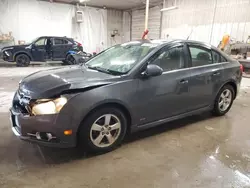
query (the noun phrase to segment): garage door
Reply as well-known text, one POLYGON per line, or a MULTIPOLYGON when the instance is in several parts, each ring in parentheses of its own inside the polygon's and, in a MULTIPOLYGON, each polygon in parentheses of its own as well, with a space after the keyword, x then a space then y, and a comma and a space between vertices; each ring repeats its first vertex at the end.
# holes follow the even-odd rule
MULTIPOLYGON (((149 32, 148 39, 159 39, 160 37, 160 28, 161 14, 160 9, 162 9, 158 6, 154 7, 149 9, 149 22, 148 26, 149 32)), ((141 38, 145 28, 145 10, 136 10, 132 12, 132 40, 140 39, 141 38)))

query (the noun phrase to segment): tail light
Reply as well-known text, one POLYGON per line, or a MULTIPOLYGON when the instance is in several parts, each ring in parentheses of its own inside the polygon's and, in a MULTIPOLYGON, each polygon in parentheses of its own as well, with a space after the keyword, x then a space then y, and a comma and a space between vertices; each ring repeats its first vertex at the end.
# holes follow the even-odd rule
POLYGON ((75 41, 75 44, 78 46, 82 46, 82 44, 78 42, 75 41))
POLYGON ((240 64, 240 65, 240 70, 243 74, 244 68, 242 64, 240 64))

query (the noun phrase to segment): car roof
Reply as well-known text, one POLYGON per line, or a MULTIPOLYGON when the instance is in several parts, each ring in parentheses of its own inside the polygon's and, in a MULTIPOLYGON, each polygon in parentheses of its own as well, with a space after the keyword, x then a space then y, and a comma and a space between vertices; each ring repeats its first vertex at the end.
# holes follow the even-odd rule
POLYGON ((216 47, 208 43, 192 40, 176 39, 164 40, 165 39, 161 40, 148 40, 144 42, 155 43, 156 43, 160 45, 164 45, 178 43, 188 43, 194 45, 202 46, 205 47, 210 48, 215 51, 219 53, 225 58, 228 59, 230 59, 230 56, 216 47))
POLYGON ((73 40, 74 39, 69 37, 63 36, 41 36, 38 38, 62 38, 69 39, 73 40))
POLYGON ((222 51, 214 46, 211 45, 211 44, 203 42, 192 40, 176 39, 159 39, 155 40, 139 39, 141 40, 137 40, 126 43, 128 44, 136 42, 140 42, 142 44, 147 43, 151 44, 155 44, 155 46, 164 46, 173 44, 178 43, 188 43, 194 45, 202 46, 203 47, 210 48, 215 51, 218 52, 225 57, 229 58, 227 54, 226 54, 222 51))
POLYGON ((152 40, 143 39, 141 40, 135 40, 142 43, 149 43, 161 45, 163 44, 167 44, 180 43, 180 42, 184 43, 188 43, 196 45, 206 46, 212 48, 213 48, 213 46, 207 43, 198 41, 191 40, 177 39, 160 39, 154 40, 156 39, 152 40))

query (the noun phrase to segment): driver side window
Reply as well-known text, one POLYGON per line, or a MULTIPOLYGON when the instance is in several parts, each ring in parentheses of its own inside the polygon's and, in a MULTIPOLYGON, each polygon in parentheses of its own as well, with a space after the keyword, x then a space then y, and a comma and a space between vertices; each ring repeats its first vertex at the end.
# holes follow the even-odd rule
POLYGON ((44 46, 45 44, 45 40, 47 39, 44 38, 43 38, 39 39, 39 40, 35 42, 35 46, 44 46))
POLYGON ((180 69, 185 68, 183 46, 178 46, 180 47, 169 48, 169 47, 161 49, 160 51, 156 53, 155 58, 154 57, 150 64, 154 64, 157 65, 163 69, 163 72, 165 72, 180 69))

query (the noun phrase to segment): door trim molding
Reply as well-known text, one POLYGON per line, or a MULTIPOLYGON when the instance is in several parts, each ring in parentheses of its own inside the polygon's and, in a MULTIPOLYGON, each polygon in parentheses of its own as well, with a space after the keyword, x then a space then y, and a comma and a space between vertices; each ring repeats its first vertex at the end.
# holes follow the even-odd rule
POLYGON ((146 129, 153 127, 169 122, 180 119, 190 116, 202 113, 208 111, 212 109, 212 106, 206 106, 208 107, 204 107, 197 110, 192 111, 178 115, 174 116, 159 120, 149 123, 144 124, 139 126, 138 125, 132 126, 131 127, 131 132, 135 132, 146 129))

